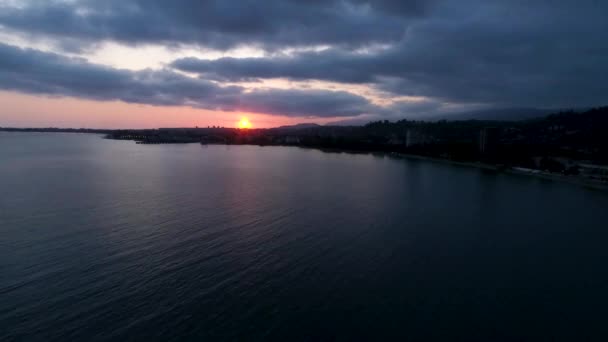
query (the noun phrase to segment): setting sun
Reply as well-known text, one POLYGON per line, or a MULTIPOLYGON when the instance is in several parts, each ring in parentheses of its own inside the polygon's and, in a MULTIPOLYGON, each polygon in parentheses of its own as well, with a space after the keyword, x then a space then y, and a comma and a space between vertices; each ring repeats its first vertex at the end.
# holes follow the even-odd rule
POLYGON ((238 127, 242 129, 248 129, 252 127, 251 122, 247 119, 249 118, 243 117, 245 118, 241 118, 241 119, 238 123, 238 127))

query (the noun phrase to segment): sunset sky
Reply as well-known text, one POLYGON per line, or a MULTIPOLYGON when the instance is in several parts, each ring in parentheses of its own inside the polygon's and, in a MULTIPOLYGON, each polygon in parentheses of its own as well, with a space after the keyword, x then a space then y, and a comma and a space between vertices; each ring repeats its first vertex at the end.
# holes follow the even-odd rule
POLYGON ((421 118, 493 108, 574 108, 607 105, 606 79, 608 75, 608 2, 600 0, 500 0, 327 0, 201 1, 191 0, 0 0, 0 127, 48 127, 131 128, 201 126, 215 125, 235 127, 241 118, 248 117, 254 127, 267 127, 305 122, 330 123, 353 123, 381 119, 421 118))

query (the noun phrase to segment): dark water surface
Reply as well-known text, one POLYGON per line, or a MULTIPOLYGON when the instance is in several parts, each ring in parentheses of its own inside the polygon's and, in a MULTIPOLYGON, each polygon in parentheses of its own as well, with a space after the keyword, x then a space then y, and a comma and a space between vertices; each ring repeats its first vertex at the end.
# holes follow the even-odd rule
POLYGON ((603 340, 608 334, 608 193, 589 190, 577 186, 422 161, 399 160, 369 155, 340 154, 284 147, 173 145, 137 145, 132 142, 104 140, 95 135, 22 133, 0 133, 0 341, 30 341, 311 340, 460 340, 464 341, 567 340, 603 340))

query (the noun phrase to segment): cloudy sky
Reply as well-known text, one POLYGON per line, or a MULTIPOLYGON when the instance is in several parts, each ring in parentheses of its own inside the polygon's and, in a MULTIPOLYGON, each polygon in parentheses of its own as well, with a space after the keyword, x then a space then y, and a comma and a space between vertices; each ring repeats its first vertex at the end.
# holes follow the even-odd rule
POLYGON ((326 122, 423 117, 491 108, 525 107, 546 108, 573 108, 608 104, 608 1, 599 0, 238 0, 0 0, 0 126, 119 127, 234 126, 240 117, 247 116, 257 128, 301 122, 326 122))

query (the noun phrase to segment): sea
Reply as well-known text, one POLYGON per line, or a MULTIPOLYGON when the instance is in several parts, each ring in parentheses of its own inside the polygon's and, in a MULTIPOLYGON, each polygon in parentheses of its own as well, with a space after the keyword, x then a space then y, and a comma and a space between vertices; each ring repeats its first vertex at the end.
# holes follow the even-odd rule
POLYGON ((608 334, 608 192, 575 185, 430 161, 369 154, 340 153, 292 147, 204 145, 196 144, 138 145, 131 141, 108 140, 97 134, 0 132, 0 341, 512 341, 606 341, 608 334))

